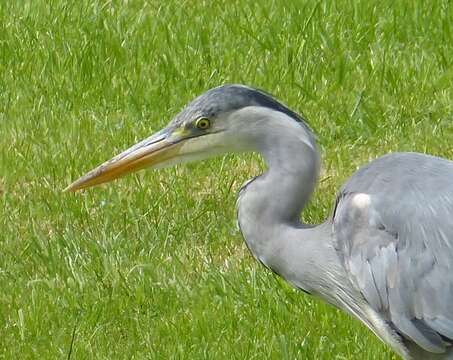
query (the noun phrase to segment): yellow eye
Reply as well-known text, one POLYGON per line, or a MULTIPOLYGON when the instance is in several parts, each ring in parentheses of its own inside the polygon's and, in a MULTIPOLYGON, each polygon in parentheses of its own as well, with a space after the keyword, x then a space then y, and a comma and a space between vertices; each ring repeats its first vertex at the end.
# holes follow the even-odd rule
POLYGON ((196 127, 201 130, 205 130, 209 128, 211 124, 209 119, 205 118, 199 118, 196 122, 196 127))

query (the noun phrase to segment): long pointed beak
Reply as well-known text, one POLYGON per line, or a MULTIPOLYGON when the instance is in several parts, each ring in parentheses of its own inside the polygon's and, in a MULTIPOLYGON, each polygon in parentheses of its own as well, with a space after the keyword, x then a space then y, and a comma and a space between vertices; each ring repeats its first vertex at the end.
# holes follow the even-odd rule
POLYGON ((135 145, 97 167, 80 178, 67 187, 64 191, 75 191, 108 182, 125 175, 147 167, 152 167, 163 163, 177 156, 182 144, 179 142, 169 140, 169 131, 165 129, 135 145))

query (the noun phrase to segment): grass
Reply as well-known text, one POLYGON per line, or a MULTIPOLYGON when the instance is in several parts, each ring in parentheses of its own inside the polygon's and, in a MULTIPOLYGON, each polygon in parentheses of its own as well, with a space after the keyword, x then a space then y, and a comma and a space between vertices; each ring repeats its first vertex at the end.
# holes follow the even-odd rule
POLYGON ((305 114, 318 135, 323 154, 322 182, 303 218, 311 223, 320 222, 328 215, 338 187, 359 165, 390 151, 419 151, 452 158, 453 114, 453 4, 449 1, 412 2, 376 1, 285 2, 207 1, 23 1, 0 2, 0 198, 2 203, 0 221, 0 358, 145 359, 397 359, 368 330, 351 318, 318 300, 296 291, 255 262, 248 253, 235 224, 235 195, 244 181, 264 167, 257 155, 232 156, 156 172, 144 172, 77 195, 60 193, 69 182, 117 152, 165 125, 187 101, 209 88, 227 82, 247 83, 270 91, 294 109, 305 114))

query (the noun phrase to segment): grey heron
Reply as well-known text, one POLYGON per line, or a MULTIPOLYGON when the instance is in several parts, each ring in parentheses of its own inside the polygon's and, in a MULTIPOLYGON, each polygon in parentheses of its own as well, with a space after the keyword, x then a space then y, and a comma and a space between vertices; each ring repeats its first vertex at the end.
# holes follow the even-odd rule
POLYGON ((242 85, 224 85, 209 90, 191 102, 163 129, 94 169, 70 185, 66 190, 74 191, 110 181, 131 172, 148 167, 154 168, 201 159, 229 152, 259 152, 267 164, 267 171, 244 184, 238 195, 238 222, 247 246, 256 259, 297 288, 317 296, 356 317, 405 359, 453 359, 453 161, 418 153, 393 153, 374 160, 354 173, 340 190, 329 218, 319 226, 301 223, 301 213, 316 185, 320 167, 320 157, 313 132, 302 117, 265 92, 242 85))

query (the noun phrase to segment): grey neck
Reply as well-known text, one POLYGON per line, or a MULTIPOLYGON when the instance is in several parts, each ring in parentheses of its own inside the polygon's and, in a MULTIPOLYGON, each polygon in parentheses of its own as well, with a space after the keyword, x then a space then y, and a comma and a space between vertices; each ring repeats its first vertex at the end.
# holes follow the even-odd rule
POLYGON ((363 304, 356 302, 361 298, 350 285, 349 280, 333 245, 331 219, 317 226, 303 224, 300 220, 300 215, 314 189, 318 177, 320 161, 314 138, 307 128, 298 124, 293 119, 287 119, 289 125, 268 128, 262 141, 257 148, 263 156, 268 166, 268 171, 255 179, 242 188, 238 200, 238 221, 245 240, 251 252, 257 259, 296 287, 320 296, 329 302, 361 318, 363 304))
POLYGON ((240 197, 238 202, 240 214, 246 217, 247 222, 272 224, 281 223, 291 224, 297 226, 303 226, 300 222, 300 214, 314 190, 318 177, 320 159, 314 137, 310 131, 304 126, 292 119, 287 118, 285 126, 280 126, 276 132, 270 119, 269 124, 270 129, 257 145, 257 149, 262 155, 267 163, 268 171, 256 178, 241 189, 240 197))
POLYGON ((272 119, 268 119, 269 129, 257 145, 257 149, 263 156, 268 166, 268 171, 256 178, 241 189, 238 201, 238 221, 245 240, 254 256, 265 263, 270 261, 265 260, 275 255, 275 246, 282 246, 281 236, 283 228, 300 229, 312 227, 301 223, 300 218, 301 212, 314 190, 318 176, 320 160, 313 134, 304 126, 290 118, 280 119, 280 125, 277 129, 272 119))
POLYGON ((261 189, 261 197, 256 206, 260 206, 266 207, 269 218, 271 220, 301 225, 300 220, 300 216, 303 209, 309 200, 315 188, 318 177, 319 169, 319 156, 314 139, 310 134, 310 138, 311 143, 306 143, 299 137, 294 134, 290 134, 284 139, 280 138, 273 141, 272 145, 267 146, 262 152, 265 160, 268 166, 268 171, 264 174, 256 184, 261 189))

